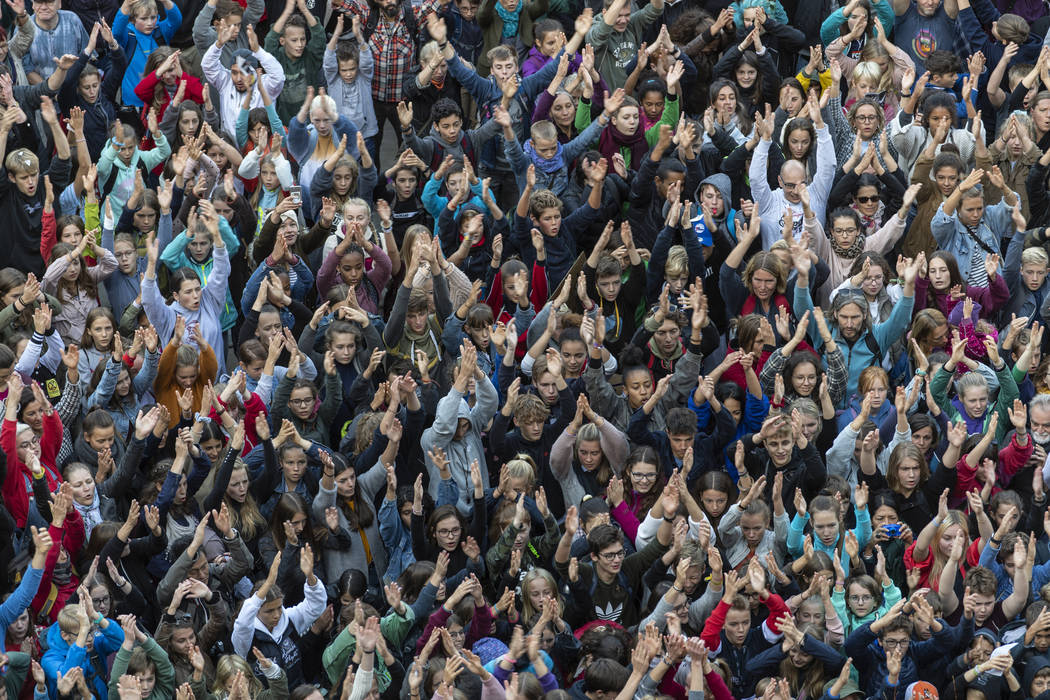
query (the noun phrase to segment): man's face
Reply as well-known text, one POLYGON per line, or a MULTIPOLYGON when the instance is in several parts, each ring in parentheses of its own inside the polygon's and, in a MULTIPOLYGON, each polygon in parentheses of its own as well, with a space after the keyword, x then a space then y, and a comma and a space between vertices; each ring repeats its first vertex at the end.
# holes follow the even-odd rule
POLYGON ((749 611, 740 610, 732 608, 727 612, 724 627, 727 639, 731 645, 739 647, 743 645, 750 627, 751 621, 751 616, 749 611))
POLYGON ((917 0, 917 7, 919 14, 925 17, 932 17, 937 11, 941 4, 941 0, 917 0))
POLYGON ((456 0, 456 6, 463 19, 469 22, 474 20, 480 3, 476 3, 469 0, 456 0))
POLYGON ((1050 442, 1050 410, 1041 406, 1033 406, 1029 411, 1030 427, 1033 439, 1038 443, 1044 445, 1050 442))
POLYGON ((995 606, 995 595, 988 595, 976 594, 973 596, 974 604, 974 619, 976 624, 980 625, 991 616, 995 606))
POLYGON ((608 576, 614 576, 618 574, 622 567, 626 553, 622 543, 617 543, 608 546, 602 549, 595 558, 597 564, 597 568, 608 576))
POLYGON ((674 434, 668 434, 667 437, 671 447, 672 452, 675 458, 682 459, 685 454, 686 450, 694 444, 695 439, 695 435, 683 434, 678 435, 674 434))
POLYGON ((803 172, 797 169, 793 168, 781 173, 780 180, 780 185, 783 190, 785 198, 792 203, 799 203, 801 200, 800 193, 800 189, 805 180, 805 176, 803 172))
POLYGON ((703 185, 701 189, 701 202, 711 211, 714 216, 721 216, 723 212, 724 200, 721 193, 718 188, 711 185, 703 185))
POLYGON ((622 280, 620 276, 616 275, 598 278, 596 284, 599 292, 603 299, 607 301, 614 301, 617 297, 622 286, 622 280))
POLYGON ((850 342, 854 341, 859 337, 862 330, 864 317, 862 311, 856 303, 847 303, 836 313, 837 323, 840 331, 844 339, 850 342))
POLYGON ((33 172, 31 173, 18 173, 13 175, 8 173, 9 179, 14 182, 22 194, 28 196, 34 196, 37 188, 39 172, 33 172))
POLYGON ((61 10, 61 4, 59 0, 37 0, 33 5, 33 10, 38 21, 45 22, 49 22, 55 19, 60 8, 61 10))
POLYGON ((654 340, 660 351, 666 355, 670 355, 678 346, 680 342, 681 332, 677 324, 672 319, 665 319, 659 328, 654 332, 654 340))
POLYGON ((449 115, 437 121, 436 126, 439 134, 444 142, 450 144, 456 144, 459 142, 462 125, 462 119, 457 115, 449 115))
POLYGON ((774 466, 781 467, 787 464, 790 460, 793 452, 794 442, 790 434, 775 436, 766 440, 764 444, 774 466))
POLYGON ((544 425, 542 420, 529 420, 515 421, 524 439, 529 442, 538 442, 541 438, 544 425))
POLYGON ((251 87, 255 76, 242 70, 238 65, 234 64, 230 66, 230 77, 236 89, 239 93, 246 93, 251 87))
POLYGON ((556 377, 550 372, 545 372, 535 380, 535 385, 539 395, 547 405, 552 405, 557 401, 558 395, 558 389, 556 383, 556 377))
POLYGON ((283 35, 279 41, 280 45, 284 47, 286 53, 289 58, 296 59, 300 58, 303 54, 307 43, 307 33, 304 27, 292 26, 286 27, 283 35))
POLYGON ((628 4, 623 7, 615 18, 612 27, 618 32, 623 32, 626 30, 629 23, 631 11, 630 5, 628 4))

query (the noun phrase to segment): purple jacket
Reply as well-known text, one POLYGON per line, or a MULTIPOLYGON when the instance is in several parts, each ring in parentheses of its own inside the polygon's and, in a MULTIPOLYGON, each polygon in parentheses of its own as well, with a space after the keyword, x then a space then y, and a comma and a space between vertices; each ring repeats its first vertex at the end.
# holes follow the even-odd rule
MULTIPOLYGON (((551 58, 541 53, 534 45, 530 49, 525 60, 522 65, 522 77, 526 77, 539 71, 551 58)), ((582 61, 581 55, 577 53, 571 58, 569 68, 569 73, 576 71, 579 67, 582 61)))

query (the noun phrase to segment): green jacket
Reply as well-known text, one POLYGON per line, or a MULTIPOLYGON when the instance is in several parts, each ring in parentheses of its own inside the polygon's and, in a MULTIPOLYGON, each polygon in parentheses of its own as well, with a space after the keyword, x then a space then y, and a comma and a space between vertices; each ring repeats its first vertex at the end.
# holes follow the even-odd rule
POLYGON ((298 59, 290 59, 279 42, 280 36, 271 29, 267 34, 264 41, 264 49, 273 56, 285 71, 285 81, 280 94, 275 100, 276 112, 284 124, 288 125, 298 112, 306 96, 308 86, 323 87, 325 83, 321 82, 323 57, 326 44, 326 36, 323 25, 319 23, 312 28, 306 28, 308 39, 303 55, 298 59))
MULTIPOLYGON (((141 645, 156 668, 155 684, 153 690, 146 700, 172 700, 175 688, 174 684, 175 674, 174 668, 165 652, 151 636, 141 645)), ((126 673, 131 653, 122 644, 117 653, 110 673, 109 692, 109 700, 119 700, 118 684, 120 677, 126 673)))
MULTIPOLYGON (((333 685, 337 683, 350 663, 355 652, 356 640, 348 624, 323 652, 322 663, 330 681, 333 685)), ((404 604, 405 612, 403 616, 392 611, 380 620, 381 633, 390 647, 399 648, 414 625, 415 617, 411 606, 404 604)), ((375 672, 380 692, 385 692, 391 681, 391 676, 380 654, 376 653, 375 658, 375 672)))
POLYGON ((998 413, 999 417, 995 440, 1000 444, 1006 432, 1012 428, 1007 410, 1020 395, 1011 367, 1004 361, 1002 367, 994 370, 1000 384, 999 392, 995 403, 984 415, 977 430, 972 429, 973 420, 961 415, 954 402, 947 397, 947 385, 953 374, 940 367, 931 379, 930 390, 934 400, 944 413, 949 421, 956 422, 962 418, 966 420, 969 435, 985 433, 993 411, 998 413))
MULTIPOLYGON (((485 554, 486 568, 489 573, 491 583, 497 594, 501 592, 503 585, 510 585, 509 581, 504 580, 509 566, 513 543, 521 530, 511 522, 503 531, 496 543, 485 554)), ((524 549, 520 568, 523 572, 534 566, 541 567, 552 558, 561 534, 557 522, 549 512, 544 519, 544 534, 539 538, 530 538, 524 549)))

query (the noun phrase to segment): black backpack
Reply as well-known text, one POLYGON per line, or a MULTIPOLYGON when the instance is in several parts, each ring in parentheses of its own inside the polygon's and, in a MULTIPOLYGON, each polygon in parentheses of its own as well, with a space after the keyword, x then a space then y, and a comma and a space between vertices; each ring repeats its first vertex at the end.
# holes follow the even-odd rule
MULTIPOLYGON (((419 26, 416 18, 411 0, 402 0, 401 4, 402 16, 405 26, 411 38, 413 45, 418 53, 419 47, 419 26)), ((370 41, 370 39, 378 25, 380 17, 380 12, 378 8, 369 4, 369 15, 362 32, 363 38, 366 43, 370 41)))

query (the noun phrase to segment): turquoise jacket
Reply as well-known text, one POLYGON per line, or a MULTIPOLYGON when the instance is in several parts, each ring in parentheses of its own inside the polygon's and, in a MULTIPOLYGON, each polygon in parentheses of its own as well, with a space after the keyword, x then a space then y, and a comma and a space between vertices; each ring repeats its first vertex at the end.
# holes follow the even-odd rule
MULTIPOLYGON (((197 273, 202 286, 205 285, 213 267, 213 257, 209 256, 205 262, 196 262, 185 252, 190 239, 184 230, 168 244, 161 253, 160 259, 170 270, 174 271, 182 267, 189 267, 197 273)), ((221 315, 221 325, 224 332, 231 329, 236 323, 238 316, 238 311, 232 297, 231 291, 227 285, 226 298, 221 315)), ((220 233, 224 241, 231 259, 239 249, 240 243, 225 217, 219 216, 219 223, 220 233)))

